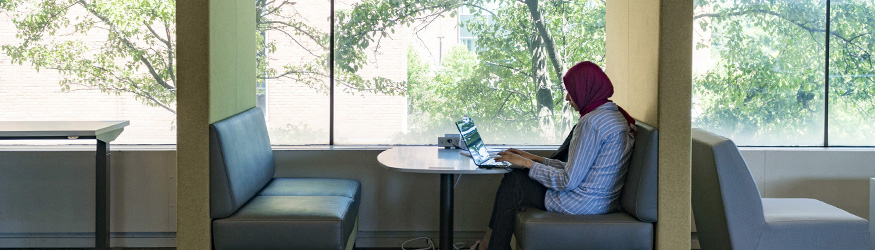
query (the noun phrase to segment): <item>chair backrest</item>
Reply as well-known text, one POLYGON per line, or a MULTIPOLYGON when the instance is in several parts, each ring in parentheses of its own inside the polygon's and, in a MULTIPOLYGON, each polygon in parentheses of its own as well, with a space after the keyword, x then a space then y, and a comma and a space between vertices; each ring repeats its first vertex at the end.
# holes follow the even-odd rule
POLYGON ((702 249, 755 249, 760 233, 765 222, 761 197, 759 191, 745 162, 737 147, 731 140, 700 129, 692 129, 692 205, 695 216, 697 232, 702 249))
POLYGON ((658 131, 653 127, 637 120, 636 125, 637 127, 635 141, 630 159, 623 189, 620 199, 621 205, 625 211, 640 220, 646 222, 657 222, 658 190, 658 131))
POLYGON ((274 158, 269 139, 263 112, 260 108, 253 108, 210 125, 210 214, 212 218, 223 218, 231 215, 238 209, 247 202, 272 179, 275 171, 274 158))

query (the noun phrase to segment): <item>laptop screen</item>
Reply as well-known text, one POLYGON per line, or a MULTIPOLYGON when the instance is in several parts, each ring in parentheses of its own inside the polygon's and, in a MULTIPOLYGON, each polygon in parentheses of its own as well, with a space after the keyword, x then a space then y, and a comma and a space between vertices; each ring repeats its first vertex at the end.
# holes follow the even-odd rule
POLYGON ((472 119, 464 119, 455 123, 460 132, 460 134, 465 143, 467 148, 475 162, 479 164, 488 161, 490 157, 486 147, 478 132, 476 127, 472 119))

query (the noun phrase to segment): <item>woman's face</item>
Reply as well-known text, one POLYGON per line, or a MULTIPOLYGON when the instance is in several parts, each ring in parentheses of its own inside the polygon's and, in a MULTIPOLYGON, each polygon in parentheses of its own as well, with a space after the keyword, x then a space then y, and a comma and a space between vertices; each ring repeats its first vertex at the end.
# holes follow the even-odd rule
POLYGON ((566 94, 566 96, 565 98, 569 103, 572 108, 577 111, 580 111, 579 107, 577 105, 572 99, 570 96, 570 94, 566 94))

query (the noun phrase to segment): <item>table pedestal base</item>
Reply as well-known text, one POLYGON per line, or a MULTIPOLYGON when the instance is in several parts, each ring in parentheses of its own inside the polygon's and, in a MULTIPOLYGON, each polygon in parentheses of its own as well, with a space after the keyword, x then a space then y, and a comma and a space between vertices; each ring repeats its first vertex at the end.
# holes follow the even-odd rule
POLYGON ((96 153, 96 200, 95 211, 96 215, 95 230, 95 249, 102 250, 110 248, 109 235, 110 213, 110 201, 109 197, 110 191, 110 156, 109 143, 103 141, 98 139, 96 153))
POLYGON ((439 250, 453 250, 453 199, 454 195, 453 180, 453 174, 441 174, 440 186, 440 227, 439 250))

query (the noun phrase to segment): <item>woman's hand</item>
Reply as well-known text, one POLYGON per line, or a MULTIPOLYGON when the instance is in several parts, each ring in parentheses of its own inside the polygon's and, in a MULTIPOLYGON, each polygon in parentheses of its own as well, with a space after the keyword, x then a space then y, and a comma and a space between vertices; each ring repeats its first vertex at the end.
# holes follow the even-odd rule
POLYGON ((543 157, 538 156, 519 149, 514 148, 510 148, 502 152, 507 152, 519 155, 519 156, 523 157, 532 161, 543 162, 543 157))
POLYGON ((509 150, 505 150, 497 154, 500 155, 494 159, 497 161, 506 161, 514 165, 521 166, 528 168, 531 168, 534 162, 532 160, 518 154, 514 153, 509 150))

